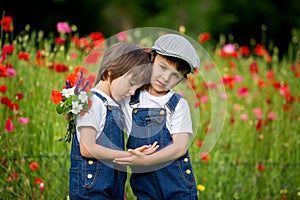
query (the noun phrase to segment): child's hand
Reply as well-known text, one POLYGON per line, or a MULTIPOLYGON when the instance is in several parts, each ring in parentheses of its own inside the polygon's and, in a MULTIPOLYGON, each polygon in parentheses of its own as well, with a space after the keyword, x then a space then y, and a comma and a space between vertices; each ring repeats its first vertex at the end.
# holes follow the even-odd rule
POLYGON ((136 150, 141 152, 146 155, 149 155, 155 152, 159 147, 157 140, 156 142, 155 142, 151 145, 144 145, 135 149, 136 150))
POLYGON ((144 145, 133 150, 134 149, 128 149, 128 151, 131 155, 131 156, 119 158, 116 158, 112 161, 115 163, 123 165, 147 165, 147 156, 155 152, 159 147, 159 145, 157 145, 157 142, 155 142, 151 145, 144 145))
POLYGON ((71 121, 70 120, 70 116, 69 113, 66 113, 64 116, 67 122, 71 121))

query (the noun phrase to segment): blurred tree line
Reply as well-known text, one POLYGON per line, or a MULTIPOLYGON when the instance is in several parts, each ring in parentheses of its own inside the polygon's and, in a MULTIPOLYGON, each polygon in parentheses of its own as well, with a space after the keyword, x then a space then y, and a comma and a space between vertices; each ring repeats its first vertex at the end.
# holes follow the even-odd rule
POLYGON ((121 31, 144 26, 160 27, 177 30, 180 25, 184 25, 186 29, 186 33, 193 38, 197 38, 198 34, 204 32, 209 32, 214 41, 218 41, 220 34, 231 35, 231 40, 241 45, 250 45, 250 39, 254 39, 259 43, 271 43, 278 47, 282 51, 286 50, 288 44, 291 39, 291 32, 292 28, 300 28, 300 1, 292 0, 233 0, 229 1, 217 0, 180 0, 176 1, 172 0, 79 0, 30 0, 26 1, 14 0, 1 0, 0 5, 0 11, 6 15, 12 15, 14 22, 15 32, 23 31, 26 24, 31 24, 31 29, 49 32, 56 31, 56 23, 60 21, 66 21, 77 26, 81 37, 95 31, 99 31, 103 33, 106 38, 121 31), (265 30, 263 34, 262 29, 265 30))

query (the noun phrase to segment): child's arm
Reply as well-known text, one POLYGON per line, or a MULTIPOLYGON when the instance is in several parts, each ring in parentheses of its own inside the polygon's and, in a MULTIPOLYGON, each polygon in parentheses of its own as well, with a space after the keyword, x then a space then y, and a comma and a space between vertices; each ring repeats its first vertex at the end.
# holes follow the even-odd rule
MULTIPOLYGON (((96 143, 96 131, 93 127, 89 127, 85 126, 86 127, 81 127, 80 132, 80 150, 81 154, 83 157, 100 159, 105 160, 113 160, 114 158, 121 157, 131 156, 131 154, 127 151, 111 149, 100 145, 96 143)), ((143 154, 150 154, 156 151, 158 147, 157 143, 152 144, 154 145, 145 145, 138 148, 134 150, 140 152, 143 154), (146 151, 143 153, 141 152, 146 151)))
POLYGON ((119 157, 112 160, 116 163, 124 165, 151 165, 169 161, 174 160, 184 155, 186 152, 188 148, 190 134, 188 133, 177 133, 179 134, 174 134, 172 135, 173 141, 173 143, 162 149, 152 154, 148 155, 146 155, 138 151, 134 150, 128 150, 132 155, 133 156, 125 157, 119 157))

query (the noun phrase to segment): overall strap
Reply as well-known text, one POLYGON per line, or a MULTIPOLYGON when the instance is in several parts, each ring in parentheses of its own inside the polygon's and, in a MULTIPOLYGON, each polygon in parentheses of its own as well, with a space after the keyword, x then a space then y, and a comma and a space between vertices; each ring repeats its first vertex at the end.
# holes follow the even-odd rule
POLYGON ((96 95, 98 97, 104 102, 102 103, 106 103, 107 101, 107 99, 100 94, 94 91, 92 93, 96 95))
POLYGON ((182 97, 182 96, 176 93, 175 92, 166 104, 166 105, 172 114, 172 112, 174 112, 177 105, 179 101, 182 97))
POLYGON ((129 104, 131 106, 135 105, 139 105, 140 99, 139 101, 140 91, 138 88, 135 92, 135 94, 131 96, 129 104))

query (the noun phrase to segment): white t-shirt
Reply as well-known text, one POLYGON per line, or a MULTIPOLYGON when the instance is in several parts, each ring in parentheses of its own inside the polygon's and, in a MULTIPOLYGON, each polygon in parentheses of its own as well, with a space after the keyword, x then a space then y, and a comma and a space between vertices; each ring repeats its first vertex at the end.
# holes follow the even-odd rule
POLYGON ((78 141, 80 141, 80 127, 85 126, 94 127, 97 132, 96 139, 100 136, 104 128, 104 127, 106 120, 106 116, 107 112, 106 105, 117 106, 119 105, 116 102, 103 92, 97 89, 93 88, 92 91, 94 91, 100 94, 108 100, 105 104, 103 102, 98 96, 94 95, 91 96, 92 105, 89 111, 82 116, 78 116, 76 123, 77 135, 78 141))
MULTIPOLYGON (((170 133, 170 134, 177 133, 188 133, 193 134, 192 128, 192 124, 189 105, 185 99, 181 98, 176 107, 174 112, 172 114, 165 104, 167 103, 174 93, 171 89, 166 95, 157 97, 150 94, 145 90, 140 91, 139 103, 138 108, 165 108, 167 111, 166 121, 166 125, 170 133)), ((132 125, 132 111, 135 105, 134 104, 132 108, 129 104, 131 98, 127 98, 121 106, 124 113, 127 130, 127 134, 129 135, 131 131, 132 125)))

